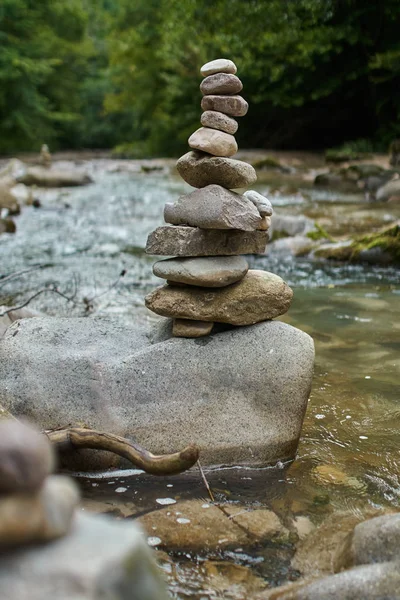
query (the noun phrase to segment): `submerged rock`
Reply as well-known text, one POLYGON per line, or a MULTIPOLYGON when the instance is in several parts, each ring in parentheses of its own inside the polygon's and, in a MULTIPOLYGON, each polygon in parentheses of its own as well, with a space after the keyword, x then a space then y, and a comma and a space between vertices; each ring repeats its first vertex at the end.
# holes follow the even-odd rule
MULTIPOLYGON (((0 344, 0 403, 17 417, 27 416, 43 430, 83 422, 89 427, 132 438, 156 454, 174 452, 191 443, 200 445, 202 463, 264 465, 294 457, 297 447, 312 380, 314 355, 313 341, 308 335, 282 322, 270 321, 251 326, 227 330, 198 339, 171 338, 170 322, 157 327, 151 335, 147 328, 122 324, 119 319, 55 318, 37 318, 23 320, 10 326, 0 344)), ((101 468, 119 464, 122 460, 113 455, 87 450, 61 456, 62 464, 78 468, 101 468)))
POLYGON ((96 598, 119 600, 167 600, 168 596, 159 571, 151 554, 141 530, 133 523, 128 521, 118 522, 102 516, 79 515, 75 520, 73 528, 69 535, 50 544, 15 550, 2 555, 0 563, 0 595, 1 599, 60 600, 91 600, 96 598))

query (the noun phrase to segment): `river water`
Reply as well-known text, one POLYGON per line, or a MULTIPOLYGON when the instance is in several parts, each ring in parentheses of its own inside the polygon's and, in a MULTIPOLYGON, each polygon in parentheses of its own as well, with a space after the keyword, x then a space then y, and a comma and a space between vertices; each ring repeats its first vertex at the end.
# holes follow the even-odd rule
MULTIPOLYGON (((268 506, 279 513, 302 514, 318 524, 326 515, 345 510, 364 511, 371 507, 398 507, 400 502, 400 456, 399 451, 400 409, 399 386, 400 354, 400 274, 397 268, 333 264, 281 255, 250 258, 252 266, 272 271, 280 275, 293 287, 295 294, 291 310, 281 319, 304 330, 314 338, 316 349, 315 377, 296 461, 292 465, 245 473, 233 470, 208 474, 217 499, 268 506)), ((190 188, 166 169, 146 174, 133 161, 129 169, 116 161, 98 160, 83 165, 94 177, 95 183, 84 188, 57 190, 37 190, 42 208, 25 207, 16 219, 17 234, 0 236, 1 275, 33 267, 37 268, 0 286, 0 303, 22 303, 37 291, 52 284, 74 300, 70 302, 50 292, 39 295, 29 307, 49 315, 73 316, 113 314, 128 322, 150 322, 158 319, 144 307, 143 298, 159 281, 151 274, 152 259, 143 252, 148 233, 162 222, 163 205, 190 188), (109 289, 124 269, 126 274, 115 287, 109 289)), ((333 232, 362 229, 365 223, 378 224, 399 216, 385 206, 367 205, 361 195, 340 195, 332 191, 316 191, 304 184, 304 189, 273 194, 272 200, 277 212, 308 215, 322 220, 333 232)), ((169 480, 163 478, 156 480, 143 474, 113 478, 111 486, 107 480, 81 479, 82 489, 92 508, 103 510, 105 501, 121 516, 135 494, 135 512, 141 514, 155 508, 155 499, 165 490, 169 480), (115 488, 130 483, 116 501, 115 488)), ((286 580, 290 552, 281 554, 279 560, 266 548, 257 548, 252 555, 236 560, 249 565, 274 585, 286 580)), ((174 498, 208 497, 198 474, 174 478, 174 498)), ((185 593, 182 581, 178 591, 170 584, 175 598, 207 597, 199 584, 199 595, 185 593)), ((259 184, 260 191, 268 191, 268 182, 259 184)))

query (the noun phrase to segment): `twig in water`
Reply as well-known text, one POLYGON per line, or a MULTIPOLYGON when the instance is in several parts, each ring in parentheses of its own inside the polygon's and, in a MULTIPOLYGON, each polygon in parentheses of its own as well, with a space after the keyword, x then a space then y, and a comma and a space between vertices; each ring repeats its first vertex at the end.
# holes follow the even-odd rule
POLYGON ((83 301, 85 305, 85 310, 88 312, 92 310, 93 309, 93 305, 92 304, 93 300, 97 299, 108 293, 119 284, 120 280, 126 275, 127 271, 126 269, 123 269, 120 273, 118 277, 106 290, 99 294, 97 294, 90 298, 85 297, 84 296, 83 301))
POLYGON ((48 286, 50 287, 43 288, 37 291, 36 293, 23 303, 17 306, 14 306, 0 313, 0 318, 14 311, 21 309, 25 307, 33 300, 40 295, 47 292, 55 293, 65 299, 69 302, 75 304, 74 300, 75 294, 71 297, 67 296, 61 292, 54 286, 48 286))
POLYGON ((9 274, 10 275, 2 276, 0 274, 0 286, 10 280, 20 276, 24 274, 32 272, 36 270, 38 270, 47 266, 49 266, 45 264, 40 264, 29 268, 9 274))
POLYGON ((199 460, 197 460, 197 464, 199 468, 201 476, 205 485, 209 495, 212 502, 215 502, 215 499, 212 492, 210 487, 206 478, 203 470, 199 460))

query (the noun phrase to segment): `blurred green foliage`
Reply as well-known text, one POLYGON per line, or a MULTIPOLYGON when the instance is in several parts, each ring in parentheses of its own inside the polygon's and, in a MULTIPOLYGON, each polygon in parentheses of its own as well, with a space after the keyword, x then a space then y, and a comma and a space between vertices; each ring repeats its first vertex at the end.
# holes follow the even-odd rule
POLYGON ((392 139, 400 136, 400 0, 212 0, 0 0, 0 153, 38 148, 46 141, 53 148, 118 147, 123 155, 175 155, 186 148, 188 136, 199 126, 200 105, 200 65, 217 57, 229 57, 236 62, 250 108, 248 115, 241 122, 237 137, 241 147, 312 148, 336 147, 351 140, 366 140, 367 147, 386 148, 392 139))

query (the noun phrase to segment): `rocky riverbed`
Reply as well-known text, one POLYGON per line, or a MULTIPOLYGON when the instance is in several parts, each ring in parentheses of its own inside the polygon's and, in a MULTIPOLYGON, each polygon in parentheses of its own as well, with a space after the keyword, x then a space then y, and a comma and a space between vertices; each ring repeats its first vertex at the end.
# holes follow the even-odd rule
MULTIPOLYGON (((324 166, 319 157, 272 155, 280 164, 259 170, 258 190, 270 198, 286 232, 290 225, 295 236, 275 236, 275 247, 270 246, 266 256, 248 257, 252 268, 260 268, 279 274, 295 291, 292 309, 281 319, 308 332, 316 344, 316 370, 297 460, 291 465, 258 471, 229 469, 206 474, 220 509, 213 506, 199 473, 156 480, 142 474, 125 474, 106 479, 80 477, 86 501, 83 507, 116 514, 120 518, 142 518, 152 545, 157 549, 175 598, 240 598, 266 594, 268 587, 279 585, 309 572, 300 560, 300 537, 306 539, 315 526, 326 523, 321 533, 323 543, 333 539, 339 518, 350 519, 350 530, 358 519, 399 507, 398 429, 400 425, 397 393, 399 361, 398 335, 400 276, 395 265, 344 264, 306 256, 293 256, 294 237, 307 238, 307 231, 315 231, 315 222, 334 239, 351 234, 365 234, 396 221, 399 217, 399 204, 383 202, 368 203, 362 190, 337 191, 330 187, 314 187, 312 181, 324 166), (204 543, 204 527, 218 535, 204 543), (228 530, 224 537, 218 527, 228 530)), ((159 319, 144 307, 144 296, 158 284, 151 271, 152 259, 143 253, 148 233, 161 224, 162 206, 191 189, 174 175, 173 161, 120 161, 104 158, 80 161, 77 168, 88 173, 95 182, 81 188, 34 189, 42 207, 23 206, 20 216, 13 217, 17 231, 0 235, 1 276, 29 270, 0 282, 1 304, 21 304, 43 289, 28 307, 50 316, 118 317, 121 324, 154 323, 159 319), (66 298, 49 290, 56 287, 66 298)), ((241 155, 252 162, 264 157, 256 152, 241 155)), ((311 542, 303 551, 316 564, 311 542)), ((71 162, 60 163, 60 167, 71 166, 71 162)))

